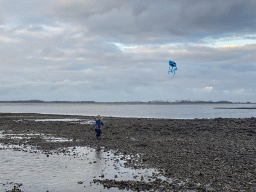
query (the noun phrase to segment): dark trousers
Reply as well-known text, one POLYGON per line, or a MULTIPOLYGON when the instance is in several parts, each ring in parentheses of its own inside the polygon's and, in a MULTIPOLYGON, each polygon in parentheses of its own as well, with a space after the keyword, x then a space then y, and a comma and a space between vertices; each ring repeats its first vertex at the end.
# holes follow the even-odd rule
POLYGON ((95 129, 97 139, 99 137, 102 132, 101 129, 95 129))

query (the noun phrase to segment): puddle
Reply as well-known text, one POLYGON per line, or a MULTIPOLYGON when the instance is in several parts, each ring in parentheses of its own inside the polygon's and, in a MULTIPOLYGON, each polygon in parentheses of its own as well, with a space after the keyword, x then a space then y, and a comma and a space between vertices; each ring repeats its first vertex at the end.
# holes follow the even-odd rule
MULTIPOLYGON (((54 191, 105 191, 103 185, 93 183, 93 179, 113 179, 117 181, 126 180, 141 181, 142 178, 147 182, 153 179, 157 179, 156 175, 159 175, 159 172, 153 169, 133 169, 125 167, 126 162, 123 155, 115 155, 113 151, 104 152, 104 148, 93 149, 88 147, 80 147, 62 148, 55 150, 42 152, 35 147, 27 144, 23 140, 35 137, 39 137, 49 142, 53 142, 72 141, 64 138, 58 138, 48 135, 38 133, 20 134, 15 134, 10 130, 8 131, 0 131, 0 138, 5 138, 14 140, 18 142, 6 144, 0 144, 0 163, 1 167, 0 178, 0 191, 12 190, 14 186, 19 186, 19 189, 25 192, 30 192, 39 191, 37 192, 54 191), (22 138, 23 144, 19 143, 22 138)), ((120 190, 117 188, 111 188, 111 191, 128 191, 126 190, 120 190)), ((126 159, 132 158, 129 155, 126 159)))
POLYGON ((80 124, 95 124, 95 120, 89 120, 87 121, 81 121, 80 124))
POLYGON ((82 119, 34 119, 32 120, 30 118, 29 120, 34 121, 38 122, 37 121, 41 122, 50 121, 82 121, 82 119))
MULTIPOLYGON (((111 152, 104 152, 103 148, 95 149, 85 147, 67 148, 65 154, 61 153, 57 154, 49 155, 44 154, 32 147, 27 147, 16 145, 10 145, 8 146, 0 144, 0 159, 1 169, 0 176, 1 180, 0 185, 0 191, 10 190, 17 184, 22 184, 19 188, 25 192, 31 192, 38 191, 38 192, 53 191, 105 191, 102 185, 92 183, 93 179, 115 179, 116 181, 129 180, 140 181, 142 176, 146 182, 147 181, 159 173, 155 170, 149 169, 141 169, 135 170, 128 168, 124 168, 125 161, 121 160, 122 156, 116 156, 111 152), (25 149, 28 152, 24 152, 25 149)), ((120 190, 116 188, 111 188, 111 191, 128 191, 126 190, 120 190)))
POLYGON ((19 134, 14 134, 10 133, 13 131, 6 131, 8 132, 2 131, 0 131, 0 138, 4 138, 9 139, 16 140, 16 142, 19 142, 19 140, 27 140, 33 138, 39 137, 47 142, 69 142, 73 141, 72 139, 68 139, 59 137, 52 137, 54 136, 39 133, 35 133, 19 134))
MULTIPOLYGON (((29 121, 42 122, 46 122, 50 121, 51 122, 58 121, 63 122, 63 121, 67 122, 71 122, 83 124, 95 124, 95 120, 85 119, 78 119, 72 118, 74 119, 67 118, 65 119, 26 119, 29 121)), ((15 120, 16 122, 23 121, 22 119, 18 120, 15 120)))

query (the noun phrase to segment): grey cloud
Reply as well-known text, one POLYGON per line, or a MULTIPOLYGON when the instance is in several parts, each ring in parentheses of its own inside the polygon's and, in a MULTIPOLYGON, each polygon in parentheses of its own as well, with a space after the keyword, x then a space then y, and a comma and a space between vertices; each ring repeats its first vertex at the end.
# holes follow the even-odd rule
POLYGON ((108 3, 104 3, 100 1, 94 1, 88 7, 86 3, 75 1, 73 3, 57 6, 54 13, 59 14, 59 19, 62 20, 62 17, 67 20, 79 22, 87 26, 90 33, 96 34, 129 43, 134 42, 155 42, 164 40, 170 42, 179 41, 183 41, 187 39, 191 41, 197 41, 207 36, 223 35, 231 30, 238 33, 243 32, 245 29, 251 31, 255 30, 254 20, 256 7, 249 0, 225 1, 158 1, 136 1, 108 1, 108 3), (139 40, 144 36, 144 41, 139 40), (65 12, 68 17, 64 17, 65 12))
POLYGON ((93 36, 98 35, 118 41, 129 43, 160 43, 192 41, 199 41, 205 37, 210 36, 222 35, 223 36, 231 30, 235 33, 240 33, 246 30, 250 32, 255 31, 255 14, 256 7, 253 2, 248 0, 206 1, 197 0, 193 1, 186 0, 182 1, 174 0, 170 1, 166 0, 160 1, 119 1, 115 0, 107 1, 76 1, 64 1, 61 3, 58 1, 31 1, 26 3, 22 2, 10 1, 4 4, 9 10, 19 16, 24 24, 39 23, 44 23, 45 18, 48 18, 48 23, 53 23, 53 21, 76 23, 83 25, 89 30, 87 35, 93 36), (37 14, 33 11, 35 8, 38 12, 37 14))

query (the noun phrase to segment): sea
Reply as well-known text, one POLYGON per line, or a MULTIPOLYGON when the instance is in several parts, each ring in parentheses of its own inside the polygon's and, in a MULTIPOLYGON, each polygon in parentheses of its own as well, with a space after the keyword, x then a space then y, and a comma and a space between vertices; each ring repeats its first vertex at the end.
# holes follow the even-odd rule
POLYGON ((50 114, 73 115, 94 116, 99 115, 109 117, 125 117, 148 118, 155 118, 176 119, 213 118, 247 118, 256 117, 256 109, 256 104, 216 104, 218 103, 210 104, 185 104, 165 105, 155 104, 157 105, 149 104, 98 104, 76 103, 0 103, 0 113, 33 113, 50 114), (251 109, 233 109, 235 108, 253 108, 251 109))

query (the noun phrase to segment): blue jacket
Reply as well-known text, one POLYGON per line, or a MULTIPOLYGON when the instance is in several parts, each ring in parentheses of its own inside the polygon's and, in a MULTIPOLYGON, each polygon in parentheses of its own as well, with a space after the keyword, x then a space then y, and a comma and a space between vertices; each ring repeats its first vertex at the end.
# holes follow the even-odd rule
POLYGON ((104 123, 99 119, 97 120, 96 118, 95 122, 96 124, 95 125, 95 129, 100 129, 102 124, 103 127, 104 125, 104 123))

